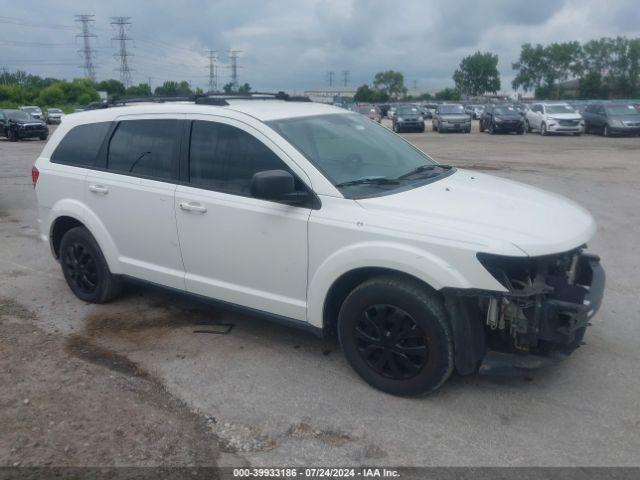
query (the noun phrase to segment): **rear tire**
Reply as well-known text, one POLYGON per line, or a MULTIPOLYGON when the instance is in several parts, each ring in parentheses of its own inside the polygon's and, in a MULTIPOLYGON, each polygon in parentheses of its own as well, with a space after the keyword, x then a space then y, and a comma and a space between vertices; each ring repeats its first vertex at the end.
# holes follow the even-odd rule
POLYGON ((610 137, 611 135, 610 129, 608 125, 606 124, 603 129, 603 135, 606 137, 610 137))
POLYGON ((75 227, 66 232, 61 240, 59 254, 60 262, 65 279, 74 294, 83 301, 91 303, 105 303, 113 299, 121 292, 122 286, 121 280, 112 274, 96 241, 89 231, 84 227, 75 227))
POLYGON ((338 321, 339 338, 346 358, 354 370, 370 385, 389 394, 407 396, 426 394, 439 388, 449 377, 454 367, 452 334, 445 310, 440 299, 424 285, 417 281, 392 275, 386 275, 370 279, 354 289, 345 300, 340 310, 338 321))
POLYGON ((532 129, 529 122, 528 121, 527 119, 525 122, 525 127, 528 133, 531 133, 532 131, 532 129))
POLYGON ((38 137, 40 138, 38 139, 43 140, 47 140, 48 136, 49 135, 42 135, 38 137))
POLYGON ((542 136, 546 136, 548 132, 547 133, 547 128, 545 123, 543 122, 540 127, 540 135, 542 136))
POLYGON ((485 131, 484 126, 482 120, 480 120, 479 125, 479 132, 481 133, 485 131))
POLYGON ((8 140, 14 142, 18 141, 19 138, 18 137, 14 131, 10 129, 8 129, 7 132, 7 136, 8 140))

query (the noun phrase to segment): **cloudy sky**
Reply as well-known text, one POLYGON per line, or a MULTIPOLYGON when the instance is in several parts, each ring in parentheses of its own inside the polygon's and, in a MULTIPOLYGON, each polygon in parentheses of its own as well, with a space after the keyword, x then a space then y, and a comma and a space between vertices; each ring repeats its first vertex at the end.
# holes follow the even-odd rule
POLYGON ((21 69, 44 76, 71 78, 82 75, 81 62, 77 50, 80 46, 79 25, 74 20, 74 14, 94 14, 97 79, 117 78, 116 44, 110 20, 111 16, 130 16, 132 24, 129 33, 132 40, 129 44, 134 83, 151 81, 154 87, 166 79, 186 79, 194 86, 206 87, 208 80, 206 49, 217 50, 220 63, 219 84, 229 80, 228 53, 230 49, 241 50, 239 80, 262 90, 301 90, 327 85, 327 71, 336 71, 334 82, 342 82, 342 71, 348 70, 350 85, 366 84, 378 70, 393 69, 403 72, 408 88, 435 89, 452 85, 451 77, 461 58, 478 50, 498 53, 504 91, 509 88, 512 77, 511 63, 517 59, 521 44, 574 40, 583 41, 604 36, 640 36, 640 7, 639 0, 414 0, 199 0, 163 2, 159 0, 3 1, 0 11, 0 68, 21 69))

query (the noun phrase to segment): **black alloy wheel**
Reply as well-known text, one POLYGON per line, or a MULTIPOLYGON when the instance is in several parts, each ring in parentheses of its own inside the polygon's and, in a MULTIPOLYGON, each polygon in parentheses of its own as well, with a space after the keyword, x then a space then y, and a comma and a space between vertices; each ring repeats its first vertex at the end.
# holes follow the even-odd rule
POLYGON ((385 304, 378 304, 370 307, 363 311, 354 327, 358 353, 361 357, 372 370, 383 377, 395 380, 405 380, 416 376, 427 364, 429 351, 424 331, 408 313, 396 306, 385 304))
POLYGON ((96 260, 89 249, 79 242, 74 242, 67 246, 63 254, 63 259, 69 280, 73 287, 83 294, 90 295, 94 293, 98 286, 98 272, 96 260))

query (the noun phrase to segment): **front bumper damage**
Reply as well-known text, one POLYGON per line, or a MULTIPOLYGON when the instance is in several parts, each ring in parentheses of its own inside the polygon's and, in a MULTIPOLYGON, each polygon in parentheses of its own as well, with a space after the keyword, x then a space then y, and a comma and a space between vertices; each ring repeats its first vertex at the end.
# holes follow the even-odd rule
POLYGON ((478 255, 480 261, 508 291, 502 292, 445 289, 443 293, 453 328, 456 356, 456 368, 462 375, 477 371, 481 374, 509 376, 518 375, 559 362, 581 345, 587 325, 601 305, 605 284, 605 274, 598 258, 579 249, 557 255, 524 258, 478 255))

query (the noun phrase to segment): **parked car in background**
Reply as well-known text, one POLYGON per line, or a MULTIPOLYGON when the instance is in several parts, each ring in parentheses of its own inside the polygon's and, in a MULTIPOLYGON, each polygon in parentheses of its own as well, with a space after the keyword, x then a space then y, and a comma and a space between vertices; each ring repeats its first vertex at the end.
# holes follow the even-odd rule
POLYGON ((419 105, 418 108, 420 111, 424 119, 430 119, 432 118, 432 114, 431 110, 426 107, 422 105, 419 105))
POLYGON ((579 136, 584 132, 584 118, 572 107, 566 103, 533 103, 526 114, 526 127, 529 132, 536 130, 542 135, 546 135, 550 133, 567 133, 579 136))
POLYGON ((484 110, 484 106, 478 105, 467 105, 465 108, 465 112, 470 115, 473 119, 480 119, 484 110))
POLYGON ((47 126, 43 121, 33 117, 23 110, 2 110, 2 118, 0 121, 0 125, 3 135, 11 141, 16 141, 20 139, 33 138, 38 138, 42 140, 46 140, 49 132, 47 126))
POLYGON ((424 132, 425 128, 424 119, 421 112, 417 107, 410 105, 398 106, 396 112, 392 120, 392 128, 394 132, 399 133, 405 131, 413 131, 424 132))
POLYGON ((328 105, 292 100, 238 99, 200 98, 193 104, 162 103, 101 109, 69 116, 57 129, 32 168, 41 238, 56 258, 69 288, 82 302, 105 303, 117 297, 126 279, 148 282, 249 312, 252 316, 279 321, 323 335, 337 336, 349 364, 368 384, 392 395, 416 395, 437 390, 455 370, 458 374, 515 374, 553 364, 579 347, 604 295, 605 277, 598 257, 584 250, 597 230, 594 219, 586 210, 560 196, 510 180, 439 164, 396 134, 354 113, 328 105))
POLYGON ((380 112, 376 106, 370 105, 365 106, 357 106, 357 112, 365 116, 370 119, 379 123, 381 122, 381 116, 380 112))
POLYGON ((432 120, 432 126, 433 130, 442 133, 450 131, 457 131, 467 133, 471 133, 471 116, 465 112, 464 107, 458 104, 442 104, 437 106, 436 112, 432 120))
POLYGON ((488 131, 490 134, 499 133, 509 133, 514 132, 520 134, 525 134, 525 123, 523 117, 515 107, 507 105, 487 105, 480 119, 479 128, 480 132, 488 131))
POLYGON ((34 118, 38 119, 42 119, 43 115, 42 110, 37 106, 21 106, 19 109, 26 112, 34 118))
POLYGON ((588 105, 584 112, 585 126, 586 133, 599 133, 605 136, 620 135, 640 135, 640 112, 633 104, 615 103, 609 103, 605 104, 594 104, 588 105))
POLYGON ((396 111, 397 106, 390 106, 388 109, 386 117, 392 120, 394 116, 396 111))
POLYGON ((387 113, 390 107, 390 105, 388 104, 378 104, 377 106, 380 112, 381 117, 383 117, 383 118, 387 116, 387 113))
POLYGON ((44 115, 44 119, 47 124, 57 124, 61 123, 62 117, 64 116, 64 112, 58 108, 50 108, 45 111, 44 115))

